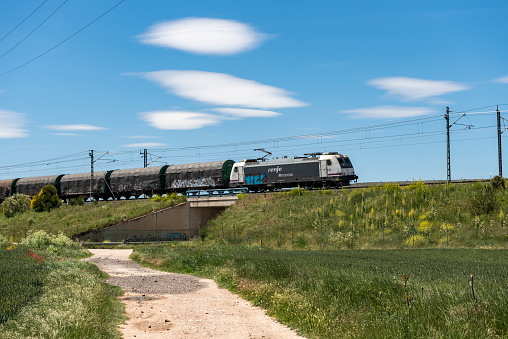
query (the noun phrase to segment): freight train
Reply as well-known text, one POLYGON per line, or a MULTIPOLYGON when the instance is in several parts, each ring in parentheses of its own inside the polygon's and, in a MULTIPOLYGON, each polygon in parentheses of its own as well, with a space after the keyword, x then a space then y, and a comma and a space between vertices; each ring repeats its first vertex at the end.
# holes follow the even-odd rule
POLYGON ((115 199, 137 197, 144 195, 162 194, 170 192, 183 192, 191 190, 245 187, 252 191, 263 191, 289 187, 315 188, 322 187, 338 187, 349 185, 351 181, 359 179, 348 156, 334 152, 308 154, 302 157, 287 158, 287 157, 267 160, 263 158, 249 159, 238 162, 231 160, 130 169, 93 172, 93 180, 90 173, 69 174, 0 180, 0 201, 13 194, 18 193, 34 196, 46 185, 52 185, 57 189, 59 197, 65 200, 77 197, 100 199, 115 199))

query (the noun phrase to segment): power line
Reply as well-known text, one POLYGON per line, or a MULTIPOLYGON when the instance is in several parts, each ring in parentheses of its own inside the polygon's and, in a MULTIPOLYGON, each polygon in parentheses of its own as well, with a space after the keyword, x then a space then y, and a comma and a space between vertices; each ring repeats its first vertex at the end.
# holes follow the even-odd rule
POLYGON ((46 0, 45 0, 33 11, 24 19, 10 31, 4 36, 0 39, 0 43, 2 41, 8 36, 22 24, 32 15, 41 7, 48 1, 46 0))
POLYGON ((66 3, 67 3, 68 0, 66 0, 56 9, 45 19, 35 28, 29 33, 21 40, 11 48, 4 53, 5 54, 0 55, 0 59, 2 58, 13 50, 18 46, 24 41, 37 30, 48 20, 66 3))
POLYGON ((126 0, 121 0, 112 7, 103 13, 95 19, 74 33, 56 45, 45 51, 34 58, 10 70, 3 73, 0 73, 0 77, 10 73, 15 71, 35 61, 50 52, 66 42, 90 26, 117 7, 118 6, 126 0))

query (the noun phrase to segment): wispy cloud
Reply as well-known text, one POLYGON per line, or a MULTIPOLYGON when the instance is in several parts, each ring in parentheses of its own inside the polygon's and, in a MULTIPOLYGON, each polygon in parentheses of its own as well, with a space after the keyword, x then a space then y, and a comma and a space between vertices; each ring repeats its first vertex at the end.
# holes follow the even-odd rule
POLYGON ((235 77, 227 74, 199 71, 184 71, 168 70, 166 71, 160 71, 143 73, 144 78, 154 81, 167 88, 172 93, 190 99, 210 104, 219 105, 238 106, 252 108, 276 108, 299 107, 305 106, 308 104, 290 97, 290 93, 283 89, 263 84, 250 80, 235 77))
POLYGON ((156 136, 126 136, 126 138, 137 139, 156 139, 160 137, 156 136))
POLYGON ((84 135, 73 133, 53 133, 53 135, 64 136, 68 136, 81 137, 84 135))
POLYGON ((231 20, 207 18, 186 18, 178 20, 159 23, 149 27, 148 31, 138 37, 142 43, 182 50, 188 52, 200 54, 227 55, 234 54, 255 48, 258 45, 265 39, 265 35, 256 32, 253 28, 246 24, 231 20))
POLYGON ((181 111, 155 111, 153 112, 145 112, 140 114, 141 119, 149 123, 149 125, 158 129, 169 130, 185 130, 198 129, 207 126, 218 124, 221 120, 219 116, 211 114, 195 112, 181 111))
POLYGON ((449 81, 438 81, 412 78, 402 77, 388 77, 371 80, 367 83, 379 89, 386 90, 388 94, 400 98, 404 101, 419 101, 439 96, 446 94, 466 90, 470 88, 460 83, 449 81))
POLYGON ((131 143, 133 144, 122 145, 122 147, 134 148, 141 147, 158 147, 167 146, 167 144, 163 143, 131 143))
POLYGON ((508 74, 507 76, 501 77, 493 80, 493 82, 501 83, 506 84, 508 84, 508 74))
POLYGON ((401 118, 414 117, 432 114, 436 112, 430 108, 420 107, 412 107, 390 106, 377 106, 379 107, 362 108, 342 111, 338 112, 352 115, 356 118, 373 118, 377 119, 392 118, 401 118))
POLYGON ((4 110, 0 110, 0 139, 15 138, 22 138, 28 136, 27 130, 24 129, 25 123, 25 118, 23 114, 11 111, 4 110))
POLYGON ((44 126, 47 128, 52 130, 65 131, 90 131, 103 130, 107 130, 108 128, 90 125, 84 124, 73 124, 69 125, 52 125, 44 126))
POLYGON ((265 110, 246 109, 242 108, 216 108, 212 110, 229 116, 238 118, 242 118, 265 117, 275 117, 283 114, 277 112, 265 110))

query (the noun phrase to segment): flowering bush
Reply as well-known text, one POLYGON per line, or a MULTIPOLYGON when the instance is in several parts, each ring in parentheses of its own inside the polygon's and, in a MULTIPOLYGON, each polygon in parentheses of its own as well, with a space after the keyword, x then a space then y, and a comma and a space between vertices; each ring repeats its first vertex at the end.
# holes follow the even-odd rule
POLYGON ((56 208, 62 205, 62 200, 58 197, 56 188, 51 185, 47 185, 42 188, 39 194, 34 196, 31 201, 31 207, 36 211, 40 212, 44 211, 48 211, 54 208, 56 208))
POLYGON ((67 237, 62 233, 60 233, 57 235, 51 235, 42 230, 36 232, 24 239, 23 238, 22 244, 28 246, 32 248, 40 248, 53 247, 51 249, 64 247, 68 246, 72 246, 73 243, 72 240, 67 237))

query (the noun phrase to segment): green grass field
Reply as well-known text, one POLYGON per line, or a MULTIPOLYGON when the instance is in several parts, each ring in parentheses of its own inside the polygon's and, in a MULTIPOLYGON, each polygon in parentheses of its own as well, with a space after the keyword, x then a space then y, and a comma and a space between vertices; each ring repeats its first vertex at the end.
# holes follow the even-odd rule
POLYGON ((165 245, 136 247, 134 255, 135 260, 152 267, 166 271, 188 273, 214 279, 221 285, 262 307, 272 316, 310 338, 499 338, 508 336, 508 252, 504 250, 441 249, 421 250, 365 250, 301 251, 271 250, 266 248, 229 246, 205 247, 199 243, 174 246, 165 245))

